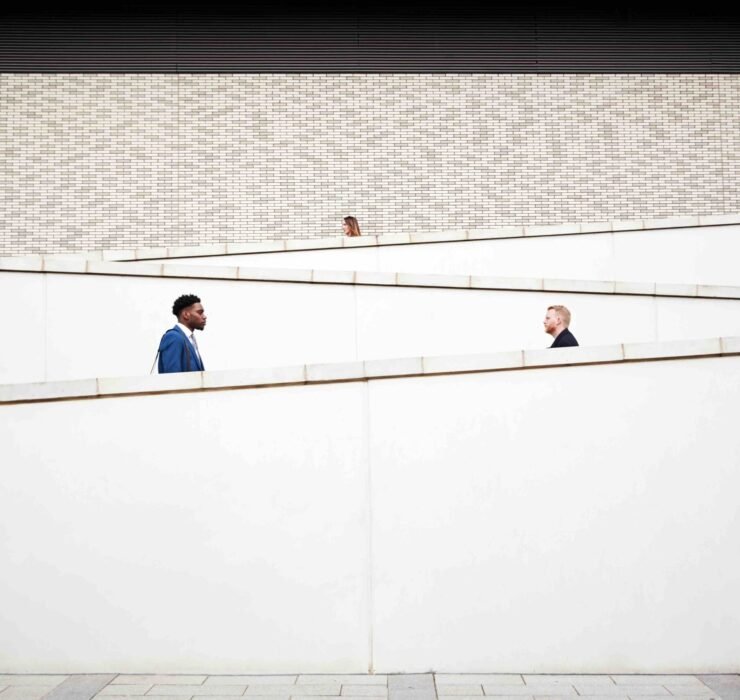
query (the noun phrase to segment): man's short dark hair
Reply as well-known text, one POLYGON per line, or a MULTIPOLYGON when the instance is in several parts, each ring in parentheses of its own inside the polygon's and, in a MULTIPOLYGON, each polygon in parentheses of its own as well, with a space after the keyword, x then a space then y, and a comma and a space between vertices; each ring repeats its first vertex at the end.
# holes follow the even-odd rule
POLYGON ((172 308, 172 312, 178 319, 181 312, 186 308, 196 303, 202 302, 198 296, 190 294, 185 295, 182 295, 175 300, 172 308))

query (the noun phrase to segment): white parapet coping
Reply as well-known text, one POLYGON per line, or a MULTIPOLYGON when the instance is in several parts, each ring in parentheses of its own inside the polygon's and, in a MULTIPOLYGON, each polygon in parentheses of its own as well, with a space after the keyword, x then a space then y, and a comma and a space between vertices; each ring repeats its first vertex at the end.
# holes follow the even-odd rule
POLYGON ((716 215, 626 220, 548 225, 484 227, 436 232, 404 233, 352 238, 339 235, 318 238, 280 239, 258 242, 232 243, 213 243, 187 246, 159 247, 101 250, 40 256, 19 256, 28 259, 76 259, 106 261, 128 261, 194 257, 203 257, 301 251, 310 250, 403 245, 426 243, 475 241, 508 238, 520 238, 670 229, 740 224, 740 214, 722 214, 716 215))
POLYGON ((91 399, 124 396, 226 390, 235 390, 294 385, 305 385, 456 374, 522 370, 600 364, 614 364, 639 361, 661 361, 678 359, 740 355, 740 336, 689 340, 527 350, 453 356, 396 358, 340 363, 315 364, 268 368, 246 368, 240 370, 180 373, 117 378, 103 378, 53 382, 0 385, 0 404, 32 403, 76 399, 91 399))
POLYGON ((540 278, 523 277, 519 278, 473 275, 309 269, 161 264, 142 262, 118 262, 37 256, 33 258, 0 257, 0 272, 13 272, 197 279, 216 279, 220 280, 349 285, 514 291, 549 291, 567 293, 725 299, 740 299, 740 287, 721 285, 540 278))

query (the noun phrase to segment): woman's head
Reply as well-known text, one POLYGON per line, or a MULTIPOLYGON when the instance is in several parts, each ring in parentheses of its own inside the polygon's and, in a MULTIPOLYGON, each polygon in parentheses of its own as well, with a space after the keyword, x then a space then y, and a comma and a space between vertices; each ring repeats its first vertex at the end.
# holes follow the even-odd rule
POLYGON ((345 235, 352 236, 360 236, 361 234, 359 224, 357 220, 354 216, 347 216, 343 218, 343 227, 345 235))

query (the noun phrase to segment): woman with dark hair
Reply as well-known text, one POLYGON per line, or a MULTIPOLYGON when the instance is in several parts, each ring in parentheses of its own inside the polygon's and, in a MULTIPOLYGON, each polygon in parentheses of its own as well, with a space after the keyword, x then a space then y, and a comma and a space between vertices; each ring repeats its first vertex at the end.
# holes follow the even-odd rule
POLYGON ((357 219, 353 216, 347 216, 343 218, 343 228, 345 235, 353 237, 361 235, 359 224, 357 219))

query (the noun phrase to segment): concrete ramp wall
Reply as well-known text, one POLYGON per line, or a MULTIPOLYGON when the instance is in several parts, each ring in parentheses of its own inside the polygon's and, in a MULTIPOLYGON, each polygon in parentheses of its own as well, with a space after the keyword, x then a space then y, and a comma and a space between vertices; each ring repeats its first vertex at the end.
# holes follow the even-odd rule
POLYGON ((703 351, 692 346, 651 347, 641 354, 652 361, 622 361, 621 347, 542 352, 539 363, 563 357, 574 366, 515 369, 510 358, 487 359, 489 370, 465 375, 472 365, 452 357, 438 376, 401 376, 409 365, 388 363, 383 380, 340 368, 323 374, 343 382, 249 388, 223 375, 219 391, 190 390, 189 375, 169 375, 167 389, 186 393, 152 395, 122 382, 117 388, 128 396, 56 401, 51 386, 46 400, 22 404, 24 388, 2 394, 0 425, 3 465, 0 601, 0 665, 5 672, 360 672, 365 671, 612 672, 737 672, 740 629, 740 520, 737 510, 740 391, 740 350, 736 339, 722 345, 728 356, 679 357, 703 351))
MULTIPOLYGON (((323 269, 489 275, 493 276, 638 281, 705 284, 736 285, 740 280, 734 261, 740 256, 740 225, 727 224, 644 229, 620 231, 578 232, 572 227, 530 227, 526 230, 510 229, 432 234, 406 237, 375 239, 329 239, 314 242, 306 241, 301 245, 322 247, 315 250, 281 250, 277 252, 256 252, 274 250, 281 244, 254 244, 250 254, 192 256, 178 260, 189 265, 228 265, 323 269)), ((174 261, 171 258, 159 258, 160 262, 174 261)))
POLYGON ((346 239, 0 259, 0 291, 7 302, 0 359, 0 439, 4 482, 0 494, 0 669, 7 673, 134 673, 391 672, 740 673, 740 518, 736 504, 740 483, 740 282, 736 272, 740 219, 733 217, 667 221, 346 239), (210 321, 199 341, 208 372, 147 376, 163 331, 173 325, 170 304, 182 292, 201 295, 210 321), (581 347, 551 350, 541 322, 548 304, 568 305, 581 347))
POLYGON ((573 313, 572 329, 583 346, 740 335, 740 288, 698 289, 689 285, 627 285, 623 289, 637 293, 615 293, 614 283, 567 281, 471 279, 480 288, 470 288, 471 278, 456 276, 351 274, 346 276, 307 270, 292 278, 310 281, 290 283, 291 271, 267 271, 276 281, 245 280, 236 279, 237 274, 251 274, 232 267, 233 279, 207 278, 215 272, 192 266, 178 266, 163 270, 159 265, 100 263, 93 268, 107 274, 73 274, 30 272, 0 272, 0 284, 4 297, 12 301, 6 314, 7 334, 0 359, 0 383, 54 381, 86 377, 144 375, 150 371, 162 333, 176 322, 170 311, 173 300, 182 293, 197 293, 203 300, 209 320, 198 340, 208 370, 215 370, 426 355, 463 354, 546 347, 552 340, 542 331, 542 321, 548 304, 566 304, 573 313), (737 298, 695 298, 698 292, 727 295, 737 298), (314 282, 310 279, 335 279, 336 283, 314 282), (485 289, 499 284, 510 289, 485 289))

